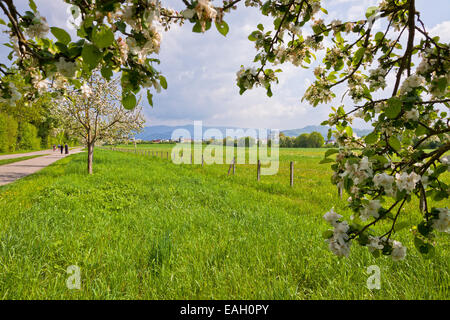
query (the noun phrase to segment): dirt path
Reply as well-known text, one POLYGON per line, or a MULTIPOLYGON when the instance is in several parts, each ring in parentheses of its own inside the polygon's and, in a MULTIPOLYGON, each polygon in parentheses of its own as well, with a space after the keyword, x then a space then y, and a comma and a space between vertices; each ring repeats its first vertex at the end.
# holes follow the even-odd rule
MULTIPOLYGON (((54 152, 51 150, 43 150, 45 151, 40 151, 23 154, 20 154, 19 157, 43 154, 48 154, 48 155, 27 160, 17 162, 0 166, 0 186, 11 183, 20 178, 30 175, 65 157, 66 155, 59 152, 54 152)), ((81 152, 82 148, 71 149, 69 155, 72 154, 81 152)), ((13 158, 17 158, 15 153, 14 155, 7 155, 13 158)), ((8 156, 1 156, 0 160, 5 159, 11 159, 9 158, 2 158, 8 156)))

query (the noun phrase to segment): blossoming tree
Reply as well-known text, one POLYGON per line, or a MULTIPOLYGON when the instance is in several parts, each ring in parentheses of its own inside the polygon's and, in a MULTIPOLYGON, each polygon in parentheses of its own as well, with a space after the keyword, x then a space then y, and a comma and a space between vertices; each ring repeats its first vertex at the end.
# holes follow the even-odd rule
MULTIPOLYGON (((254 61, 258 66, 238 70, 237 83, 241 93, 260 85, 272 96, 271 84, 278 81, 277 74, 281 69, 272 70, 272 65, 289 63, 299 67, 306 67, 323 51, 324 57, 321 65, 314 70, 316 80, 307 90, 303 98, 314 106, 332 101, 337 87, 345 85, 354 104, 332 106, 332 112, 326 124, 336 128, 328 134, 335 136, 340 148, 326 151, 324 163, 330 162, 334 171, 332 182, 349 192, 349 206, 354 213, 352 223, 341 220, 342 216, 331 210, 323 216, 334 228, 324 234, 332 251, 339 256, 348 256, 353 240, 366 247, 375 255, 385 254, 399 261, 406 256, 406 248, 399 242, 393 240, 393 234, 402 227, 398 222, 405 203, 417 196, 424 219, 413 228, 414 243, 422 254, 432 253, 435 232, 450 232, 448 207, 430 207, 430 199, 441 204, 449 198, 449 187, 441 177, 449 168, 447 153, 450 149, 449 118, 445 109, 450 107, 450 47, 429 35, 413 0, 383 0, 377 7, 372 7, 357 21, 326 21, 318 16, 328 13, 319 0, 229 0, 216 7, 210 0, 181 0, 186 8, 179 12, 162 6, 158 0, 127 0, 93 1, 66 0, 82 18, 77 33, 79 40, 73 41, 67 32, 58 28, 49 28, 44 17, 40 16, 33 0, 29 0, 30 10, 22 14, 18 13, 13 0, 0 0, 0 7, 9 21, 7 26, 16 63, 36 90, 28 92, 29 99, 36 97, 40 88, 50 85, 64 93, 65 82, 81 89, 77 76, 87 76, 98 67, 103 77, 110 79, 115 71, 121 74, 122 102, 125 108, 132 109, 136 106, 136 93, 146 87, 148 100, 152 105, 152 91, 167 87, 166 79, 154 68, 161 38, 158 27, 168 29, 174 23, 191 23, 193 32, 206 32, 213 25, 225 36, 230 28, 222 18, 240 3, 259 9, 262 14, 273 18, 273 28, 260 24, 249 36, 257 51, 254 61), (373 125, 373 131, 363 138, 355 137, 350 126, 355 116, 373 125), (390 226, 381 234, 377 234, 370 228, 381 221, 390 226), (422 145, 438 140, 440 146, 432 151, 423 150, 422 145), (377 19, 384 28, 375 33, 373 23, 377 19), (52 33, 56 41, 46 38, 48 32, 52 33)), ((0 84, 1 99, 13 103, 21 98, 12 84, 2 80, 0 84)), ((0 72, 8 74, 7 68, 0 65, 0 72)))
POLYGON ((110 81, 103 79, 98 73, 94 73, 90 77, 83 81, 80 89, 73 87, 68 90, 68 94, 58 100, 55 101, 54 114, 62 124, 65 129, 73 135, 80 137, 87 147, 88 151, 88 158, 87 167, 89 175, 93 173, 93 160, 95 143, 98 141, 110 142, 128 137, 142 129, 145 121, 140 105, 130 110, 123 108, 121 102, 119 83, 119 79, 113 79, 110 81))

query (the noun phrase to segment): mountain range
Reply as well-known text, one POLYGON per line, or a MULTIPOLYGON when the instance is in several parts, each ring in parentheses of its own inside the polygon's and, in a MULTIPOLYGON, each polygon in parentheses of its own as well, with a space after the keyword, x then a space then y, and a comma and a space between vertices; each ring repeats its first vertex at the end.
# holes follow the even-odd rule
MULTIPOLYGON (((156 140, 168 140, 172 138, 172 134, 176 129, 186 130, 190 135, 192 139, 194 136, 194 125, 173 126, 157 125, 155 126, 148 126, 144 128, 141 132, 135 135, 135 138, 138 139, 147 141, 156 140)), ((316 131, 322 134, 326 138, 328 131, 329 127, 325 126, 314 125, 310 125, 299 129, 282 130, 281 132, 287 136, 294 137, 304 133, 310 133, 316 131)), ((250 128, 224 127, 213 127, 203 126, 202 131, 202 135, 209 129, 216 129, 220 131, 223 137, 226 137, 226 129, 243 129, 244 132, 250 128)), ((353 130, 359 137, 366 135, 372 131, 369 129, 363 129, 353 128, 353 130)), ((268 135, 270 134, 270 130, 268 130, 268 135)))

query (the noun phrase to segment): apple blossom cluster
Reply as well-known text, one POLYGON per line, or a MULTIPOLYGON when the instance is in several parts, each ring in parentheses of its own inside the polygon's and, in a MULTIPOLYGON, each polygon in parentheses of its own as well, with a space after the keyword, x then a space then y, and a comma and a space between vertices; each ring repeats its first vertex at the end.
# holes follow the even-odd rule
POLYGON ((50 29, 45 17, 42 17, 39 12, 36 12, 36 13, 33 18, 29 23, 29 24, 25 29, 25 34, 30 38, 42 38, 46 36, 50 29))
POLYGON ((194 8, 189 8, 181 12, 182 16, 187 19, 192 19, 196 16, 201 26, 201 32, 206 32, 206 25, 208 22, 215 21, 218 15, 218 11, 214 8, 209 0, 199 0, 194 8))
POLYGON ((447 208, 438 208, 437 211, 436 217, 432 219, 432 227, 436 230, 440 232, 450 233, 450 210, 447 208))
POLYGON ((0 93, 1 91, 0 99, 0 103, 4 103, 10 105, 15 105, 22 97, 22 95, 18 90, 13 83, 9 82, 5 83, 0 83, 0 93))
MULTIPOLYGON (((334 228, 324 234, 328 243, 330 251, 339 257, 348 257, 350 253, 352 228, 347 221, 338 221, 343 217, 336 213, 333 208, 322 217, 334 228)), ((405 259, 407 249, 398 241, 386 238, 369 235, 366 240, 365 245, 372 254, 383 252, 387 252, 393 261, 399 261, 405 259)))
POLYGON ((348 258, 350 251, 351 241, 349 241, 349 237, 347 233, 349 230, 349 224, 345 221, 340 222, 339 219, 343 217, 338 214, 332 209, 323 216, 323 217, 330 225, 334 227, 334 228, 327 241, 329 245, 329 249, 335 254, 340 257, 344 256, 348 258))
POLYGON ((262 86, 267 88, 270 83, 277 80, 274 73, 264 73, 255 68, 247 68, 247 69, 242 66, 240 70, 236 73, 238 86, 246 89, 251 89, 255 86, 262 86))

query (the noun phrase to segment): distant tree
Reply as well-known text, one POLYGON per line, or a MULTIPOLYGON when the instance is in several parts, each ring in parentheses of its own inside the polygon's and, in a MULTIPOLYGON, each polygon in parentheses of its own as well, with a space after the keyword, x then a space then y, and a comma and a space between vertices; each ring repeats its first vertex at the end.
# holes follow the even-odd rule
POLYGON ((128 110, 122 107, 119 80, 115 79, 108 81, 104 79, 95 72, 91 77, 84 79, 84 83, 80 89, 72 88, 70 93, 63 99, 57 103, 56 112, 57 116, 72 133, 79 136, 84 142, 88 149, 88 173, 93 174, 93 162, 94 146, 97 141, 110 141, 114 139, 121 139, 142 129, 145 121, 143 116, 141 107, 134 108, 133 110, 128 110))
POLYGON ((309 134, 305 133, 300 135, 295 139, 294 145, 295 147, 304 148, 308 148, 310 147, 309 134))
POLYGON ((324 138, 319 132, 313 131, 315 132, 310 133, 309 138, 310 147, 315 148, 319 148, 323 146, 324 144, 324 138))

